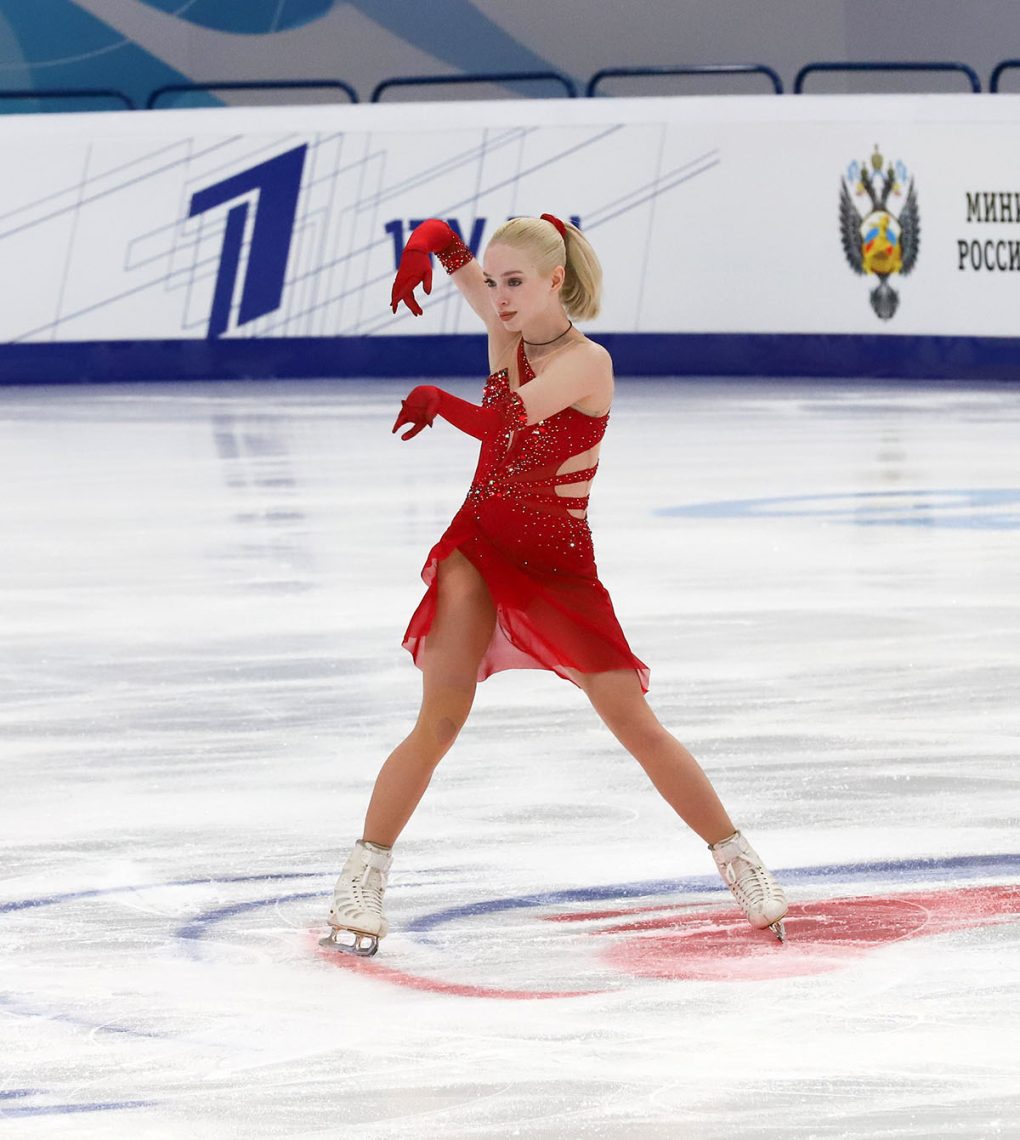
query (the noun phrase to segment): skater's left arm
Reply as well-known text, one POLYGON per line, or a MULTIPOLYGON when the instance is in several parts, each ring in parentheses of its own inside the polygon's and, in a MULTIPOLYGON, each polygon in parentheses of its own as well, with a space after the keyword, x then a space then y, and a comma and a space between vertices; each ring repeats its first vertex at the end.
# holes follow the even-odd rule
POLYGON ((611 402, 613 383, 611 357, 602 347, 586 340, 543 369, 542 375, 516 390, 505 389, 483 405, 475 405, 432 385, 418 385, 403 402, 392 431, 410 425, 400 438, 408 441, 433 422, 438 414, 461 430, 480 440, 487 440, 541 421, 586 398, 597 397, 598 406, 608 407, 611 402))

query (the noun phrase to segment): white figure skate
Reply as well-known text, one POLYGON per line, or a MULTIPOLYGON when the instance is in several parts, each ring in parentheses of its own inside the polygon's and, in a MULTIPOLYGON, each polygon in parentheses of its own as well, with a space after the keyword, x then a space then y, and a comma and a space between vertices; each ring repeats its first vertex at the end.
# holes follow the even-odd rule
POLYGON ((319 941, 321 946, 361 957, 369 957, 377 953, 379 941, 388 932, 388 923, 383 913, 383 897, 392 860, 392 850, 360 839, 355 845, 336 883, 333 901, 329 914, 330 934, 319 941))
POLYGON ((783 890, 763 864, 761 859, 740 832, 736 831, 732 836, 709 847, 722 877, 752 925, 759 929, 770 928, 781 942, 785 942, 785 927, 783 922, 788 906, 783 890))

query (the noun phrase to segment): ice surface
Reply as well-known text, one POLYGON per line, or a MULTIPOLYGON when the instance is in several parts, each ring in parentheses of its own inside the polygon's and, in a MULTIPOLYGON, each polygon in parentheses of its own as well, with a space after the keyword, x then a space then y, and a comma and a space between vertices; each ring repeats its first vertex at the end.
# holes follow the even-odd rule
POLYGON ((417 572, 469 483, 475 444, 444 424, 406 444, 389 431, 405 382, 1 389, 0 798, 0 1124, 4 1135, 98 1137, 659 1138, 1020 1136, 1016 1033, 1018 942, 1017 740, 1020 735, 1019 392, 1005 388, 620 381, 590 510, 600 571, 634 651, 652 666, 651 705, 703 761, 734 817, 783 880, 792 905, 785 948, 739 920, 702 843, 679 823, 571 684, 544 672, 501 673, 481 684, 472 717, 398 846, 387 904, 393 929, 375 960, 356 964, 318 950, 331 882, 360 826, 377 766, 414 723, 421 680, 399 640, 423 589, 417 572))

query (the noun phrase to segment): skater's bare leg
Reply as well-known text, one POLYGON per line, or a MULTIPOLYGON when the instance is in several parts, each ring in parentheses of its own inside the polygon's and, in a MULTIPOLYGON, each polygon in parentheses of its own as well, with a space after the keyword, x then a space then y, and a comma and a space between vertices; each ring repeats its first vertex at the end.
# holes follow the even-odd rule
POLYGON ((379 774, 367 814, 363 839, 356 843, 337 882, 329 918, 331 933, 319 943, 329 949, 362 957, 374 955, 389 926, 382 907, 392 858, 392 847, 421 798, 441 757, 450 749, 473 704, 479 662, 489 642, 495 622, 495 609, 483 579, 464 556, 455 551, 437 567, 437 608, 422 656, 423 696, 418 720, 408 737, 391 753, 379 774))
POLYGON ((708 779, 690 752, 661 725, 644 698, 637 676, 633 669, 591 674, 573 674, 601 717, 623 746, 637 758, 661 794, 688 825, 710 846, 720 874, 752 925, 758 928, 769 927, 782 942, 786 938, 783 920, 788 910, 784 893, 747 840, 735 828, 708 779))
POLYGON ((428 786, 436 765, 452 746, 471 709, 475 694, 478 664, 491 639, 495 623, 495 607, 484 581, 471 562, 457 550, 439 564, 437 608, 422 656, 423 692, 421 708, 412 732, 392 751, 380 770, 366 816, 363 839, 382 846, 392 846, 410 818, 428 786))
POLYGON ((736 830, 706 774, 692 755, 659 721, 645 699, 636 673, 630 669, 574 675, 599 715, 619 741, 639 762, 659 792, 683 820, 709 845, 729 837, 736 830))

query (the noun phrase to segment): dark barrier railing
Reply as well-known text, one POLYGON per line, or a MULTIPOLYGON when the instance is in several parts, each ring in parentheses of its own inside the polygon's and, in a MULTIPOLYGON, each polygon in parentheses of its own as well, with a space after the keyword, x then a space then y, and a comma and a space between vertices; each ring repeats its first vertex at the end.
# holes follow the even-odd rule
POLYGON ((999 82, 1003 73, 1009 70, 1020 70, 1020 59, 1009 59, 1003 61, 997 65, 991 74, 989 85, 989 89, 991 93, 997 93, 999 90, 999 82))
POLYGON ((372 92, 371 103, 379 102, 382 94, 385 90, 396 87, 417 86, 434 86, 450 84, 511 83, 546 81, 552 81, 562 86, 569 97, 574 98, 578 95, 573 81, 557 72, 540 72, 482 73, 445 76, 400 77, 387 79, 379 83, 372 92))
POLYGON ((340 80, 329 79, 323 80, 226 81, 218 82, 169 84, 155 89, 149 96, 146 103, 146 109, 156 109, 159 102, 165 95, 202 93, 211 94, 217 91, 305 90, 314 89, 341 90, 347 95, 349 102, 355 103, 359 101, 355 88, 340 80))
POLYGON ((967 65, 959 62, 864 61, 860 62, 819 62, 809 64, 801 68, 796 77, 794 85, 794 94, 802 94, 805 77, 813 73, 906 72, 948 72, 964 74, 968 79, 974 93, 981 93, 981 85, 977 73, 967 65))
MULTIPOLYGON (((321 89, 343 92, 349 103, 359 103, 359 97, 353 86, 340 79, 307 80, 235 81, 169 84, 158 88, 149 95, 145 105, 148 110, 168 103, 171 96, 203 93, 211 95, 218 91, 276 91, 321 89)), ((708 77, 734 75, 761 75, 768 79, 777 95, 784 92, 783 82, 775 69, 763 64, 720 64, 607 68, 596 72, 587 83, 584 93, 586 97, 598 97, 600 84, 607 79, 682 76, 708 77)), ((555 71, 531 72, 524 71, 433 76, 409 76, 388 78, 375 86, 370 100, 377 104, 385 91, 396 87, 484 84, 556 83, 571 99, 578 96, 577 86, 569 77, 555 71)), ((982 89, 978 74, 967 64, 949 61, 855 61, 851 62, 816 62, 805 65, 797 72, 792 93, 803 94, 806 79, 812 74, 877 72, 952 73, 965 76, 973 92, 980 93, 982 89)), ((48 88, 44 89, 0 89, 0 105, 14 101, 108 100, 127 110, 138 109, 135 100, 115 88, 48 88)), ((1020 70, 1020 59, 1006 59, 992 70, 989 82, 989 92, 998 93, 1002 76, 1010 70, 1020 70)))
POLYGON ((0 90, 0 101, 18 100, 95 99, 111 99, 129 110, 137 109, 135 102, 122 92, 114 89, 89 89, 68 88, 64 89, 6 89, 0 90))
POLYGON ((595 97, 600 83, 606 78, 618 78, 693 75, 763 74, 770 80, 776 94, 783 94, 783 83, 776 71, 766 65, 758 64, 736 64, 732 65, 705 65, 646 67, 628 67, 603 69, 594 74, 588 82, 585 93, 589 97, 595 97))

